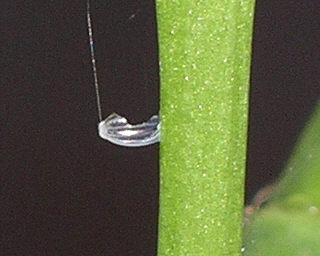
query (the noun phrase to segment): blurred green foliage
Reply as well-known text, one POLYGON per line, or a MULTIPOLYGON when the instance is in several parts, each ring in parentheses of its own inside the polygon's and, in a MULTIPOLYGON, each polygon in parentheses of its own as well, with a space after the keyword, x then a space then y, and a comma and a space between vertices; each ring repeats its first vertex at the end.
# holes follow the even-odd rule
POLYGON ((244 255, 249 256, 316 256, 320 255, 320 103, 317 108, 298 141, 297 145, 289 162, 281 178, 276 186, 276 189, 267 205, 252 217, 251 223, 245 231, 245 251, 244 255))

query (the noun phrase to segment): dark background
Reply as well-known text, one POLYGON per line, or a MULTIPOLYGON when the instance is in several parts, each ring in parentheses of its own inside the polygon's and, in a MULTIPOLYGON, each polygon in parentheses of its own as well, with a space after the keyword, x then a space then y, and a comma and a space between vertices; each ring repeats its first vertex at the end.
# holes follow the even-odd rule
MULTIPOLYGON (((86 26, 86 1, 20 1, 14 0, 1 3, 1 123, 1 241, 0 255, 9 256, 64 255, 68 256, 89 255, 115 255, 146 256, 155 255, 157 234, 158 188, 158 145, 143 148, 131 149, 114 146, 98 138, 96 132, 97 116, 86 26)), ((320 4, 319 0, 291 1, 270 0, 257 2, 253 53, 251 87, 250 129, 246 197, 248 203, 258 189, 274 180, 284 165, 300 132, 312 111, 316 101, 320 96, 319 52, 320 46, 320 4)), ((153 1, 138 0, 96 1, 92 6, 96 50, 104 116, 114 111, 126 116, 133 123, 143 121, 159 110, 159 88, 156 29, 153 1)))

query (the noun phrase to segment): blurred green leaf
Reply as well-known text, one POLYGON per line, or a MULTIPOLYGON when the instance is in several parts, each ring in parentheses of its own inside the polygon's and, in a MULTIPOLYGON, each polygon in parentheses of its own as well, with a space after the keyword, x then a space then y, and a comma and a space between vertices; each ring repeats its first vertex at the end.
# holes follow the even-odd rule
POLYGON ((319 103, 316 111, 298 141, 297 146, 287 166, 283 175, 278 184, 275 192, 267 206, 254 216, 252 222, 245 231, 245 256, 252 256, 316 256, 320 255, 320 104, 319 103))

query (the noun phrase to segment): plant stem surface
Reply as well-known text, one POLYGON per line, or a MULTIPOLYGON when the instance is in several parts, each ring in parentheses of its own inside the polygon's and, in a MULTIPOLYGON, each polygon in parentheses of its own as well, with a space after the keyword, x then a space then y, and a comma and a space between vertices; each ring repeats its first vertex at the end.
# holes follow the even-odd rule
POLYGON ((232 256, 241 254, 242 240, 242 220, 247 131, 249 76, 251 51, 252 27, 254 0, 157 0, 157 13, 159 37, 161 81, 161 116, 162 122, 160 154, 160 206, 158 256, 232 256))

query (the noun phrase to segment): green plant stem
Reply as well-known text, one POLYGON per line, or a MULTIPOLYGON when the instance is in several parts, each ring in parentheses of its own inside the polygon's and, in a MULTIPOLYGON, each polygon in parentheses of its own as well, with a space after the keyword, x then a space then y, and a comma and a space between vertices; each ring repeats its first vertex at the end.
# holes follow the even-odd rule
POLYGON ((199 256, 240 255, 242 243, 242 218, 247 128, 249 69, 250 63, 253 11, 254 0, 157 0, 157 12, 161 68, 161 107, 162 131, 160 155, 161 159, 160 206, 158 256, 199 256))

